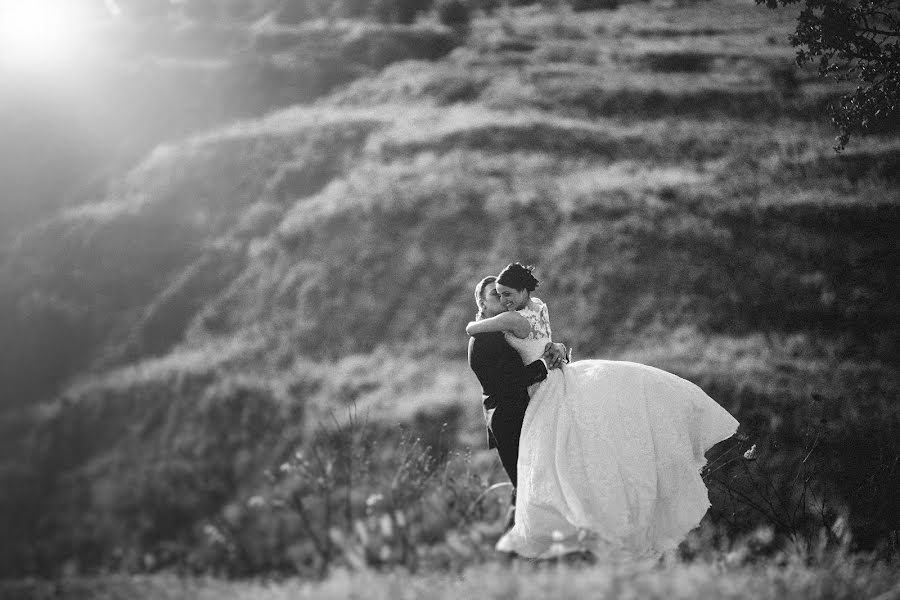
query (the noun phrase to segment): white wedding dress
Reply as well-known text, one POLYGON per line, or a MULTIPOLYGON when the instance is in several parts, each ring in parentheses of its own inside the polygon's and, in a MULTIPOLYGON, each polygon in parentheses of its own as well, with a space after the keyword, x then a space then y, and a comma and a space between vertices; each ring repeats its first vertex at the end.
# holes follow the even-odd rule
MULTIPOLYGON (((540 559, 588 549, 597 554, 619 554, 634 557, 656 556, 677 546, 700 521, 710 506, 706 486, 700 475, 707 449, 734 434, 739 422, 693 383, 660 369, 636 363, 604 360, 581 360, 550 372, 546 380, 529 388, 530 400, 522 426, 517 467, 518 478, 515 526, 497 542, 497 550, 540 559)), ((533 330, 524 340, 507 333, 506 338, 527 364, 540 357, 551 335, 547 306, 534 297, 530 306, 517 311, 530 321, 533 330)))

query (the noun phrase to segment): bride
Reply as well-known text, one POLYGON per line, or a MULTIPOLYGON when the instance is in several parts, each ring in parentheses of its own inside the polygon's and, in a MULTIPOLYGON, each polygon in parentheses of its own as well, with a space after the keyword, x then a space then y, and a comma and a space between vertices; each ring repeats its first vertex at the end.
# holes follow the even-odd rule
MULTIPOLYGON (((700 521, 710 506, 706 487, 700 475, 707 449, 734 434, 739 423, 696 385, 664 370, 636 363, 604 360, 580 360, 550 371, 545 381, 529 387, 530 400, 522 426, 517 467, 518 475, 515 526, 498 541, 497 550, 534 558, 547 558, 572 552, 621 553, 631 556, 654 556, 676 547, 700 521)), ((539 285, 530 268, 514 262, 500 274, 495 287, 507 312, 467 324, 468 335, 501 330, 526 364, 540 357, 552 336, 546 304, 530 294, 539 285)))

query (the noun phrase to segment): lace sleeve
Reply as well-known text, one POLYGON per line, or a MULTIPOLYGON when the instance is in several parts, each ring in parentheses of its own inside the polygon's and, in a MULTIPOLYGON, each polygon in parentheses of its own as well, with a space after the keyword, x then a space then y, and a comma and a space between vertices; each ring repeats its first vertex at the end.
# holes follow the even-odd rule
POLYGON ((531 331, 528 337, 530 339, 549 341, 551 340, 551 330, 549 318, 549 312, 547 306, 539 298, 532 298, 533 303, 537 306, 535 308, 527 307, 518 311, 521 314, 527 319, 531 327, 531 331))
POLYGON ((530 302, 523 308, 517 311, 526 321, 528 325, 528 333, 523 339, 509 333, 504 334, 508 343, 516 349, 526 364, 538 359, 543 353, 548 342, 552 341, 547 307, 538 298, 531 298, 530 302))
POLYGON ((552 335, 549 317, 549 311, 547 305, 542 302, 540 312, 540 320, 542 324, 546 338, 551 341, 552 335))

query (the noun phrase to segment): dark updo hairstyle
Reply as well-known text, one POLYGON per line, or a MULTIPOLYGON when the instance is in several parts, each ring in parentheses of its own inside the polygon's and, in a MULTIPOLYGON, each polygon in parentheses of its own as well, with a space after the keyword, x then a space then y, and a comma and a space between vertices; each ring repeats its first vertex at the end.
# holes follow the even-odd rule
POLYGON ((534 291, 538 285, 538 280, 531 274, 534 267, 522 265, 521 263, 511 263, 500 274, 497 279, 497 284, 506 286, 520 291, 524 289, 530 292, 534 291))

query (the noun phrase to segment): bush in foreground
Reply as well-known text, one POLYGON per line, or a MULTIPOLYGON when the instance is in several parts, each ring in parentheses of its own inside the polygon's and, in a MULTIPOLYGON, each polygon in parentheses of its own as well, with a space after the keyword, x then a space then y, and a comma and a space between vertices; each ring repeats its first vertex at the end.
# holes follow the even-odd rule
MULTIPOLYGON (((221 550, 205 555, 201 570, 241 575, 260 570, 240 562, 266 551, 274 556, 268 566, 283 564, 281 571, 322 579, 336 570, 389 570, 400 567, 409 572, 439 572, 470 568, 499 557, 492 547, 501 534, 507 484, 490 486, 484 468, 469 455, 447 452, 447 423, 457 422, 452 410, 441 428, 423 422, 397 430, 358 419, 351 413, 343 422, 335 418, 320 427, 311 442, 292 452, 270 475, 270 485, 247 503, 256 513, 247 513, 241 527, 209 528, 209 542, 221 550), (258 539, 271 536, 273 525, 280 533, 281 544, 261 550, 258 539), (423 438, 412 437, 410 431, 422 432, 423 438)), ((849 559, 860 548, 872 550, 872 540, 854 540, 853 529, 860 530, 859 509, 885 526, 896 503, 888 492, 893 481, 884 464, 871 465, 866 472, 881 482, 877 488, 851 491, 837 479, 833 454, 842 443, 836 430, 828 430, 823 400, 814 400, 814 414, 797 414, 795 418, 808 419, 806 427, 796 427, 795 440, 782 439, 783 449, 748 418, 747 431, 715 448, 705 472, 713 507, 701 526, 682 545, 677 556, 684 560, 725 561, 732 564, 825 564, 834 557, 849 559)), ((878 448, 889 456, 897 456, 897 447, 886 437, 878 448)), ((871 557, 896 558, 894 550, 882 544, 871 557)))

